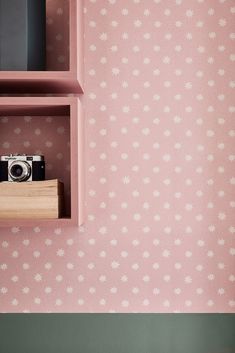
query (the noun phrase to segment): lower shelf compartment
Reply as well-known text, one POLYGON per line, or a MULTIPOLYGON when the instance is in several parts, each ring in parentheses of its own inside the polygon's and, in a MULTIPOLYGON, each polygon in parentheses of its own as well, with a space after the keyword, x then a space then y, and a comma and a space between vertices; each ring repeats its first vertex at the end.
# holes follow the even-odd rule
POLYGON ((13 226, 39 224, 56 225, 57 223, 65 226, 69 225, 73 225, 77 226, 82 224, 84 220, 84 175, 83 157, 84 159, 83 146, 84 135, 83 126, 83 114, 80 100, 76 97, 0 97, 0 155, 8 155, 12 153, 31 155, 44 155, 46 164, 46 179, 58 179, 62 181, 64 185, 65 213, 65 218, 55 219, 31 219, 27 220, 23 219, 0 219, 0 226, 13 226))

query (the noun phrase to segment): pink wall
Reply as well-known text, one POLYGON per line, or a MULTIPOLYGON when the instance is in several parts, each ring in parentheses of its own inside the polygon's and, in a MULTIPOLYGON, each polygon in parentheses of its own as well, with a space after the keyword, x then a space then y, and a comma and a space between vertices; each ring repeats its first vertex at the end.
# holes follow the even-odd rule
MULTIPOLYGON (((85 60, 86 64, 84 105, 86 110, 86 145, 87 217, 85 225, 79 229, 45 229, 36 224, 34 229, 19 229, 16 224, 12 229, 0 229, 0 310, 11 312, 33 311, 72 312, 235 312, 235 178, 234 165, 235 159, 234 80, 235 64, 235 0, 85 0, 85 60)), ((55 60, 60 56, 58 48, 50 47, 49 53, 55 60)), ((58 4, 55 15, 64 16, 58 4)), ((53 29, 57 35, 60 29, 54 25, 53 29)), ((12 129, 20 124, 15 123, 12 129)))

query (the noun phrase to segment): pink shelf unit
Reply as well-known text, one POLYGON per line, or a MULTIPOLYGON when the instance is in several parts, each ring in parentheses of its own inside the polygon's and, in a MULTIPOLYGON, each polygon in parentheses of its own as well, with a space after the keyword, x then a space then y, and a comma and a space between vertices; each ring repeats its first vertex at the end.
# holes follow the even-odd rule
POLYGON ((0 71, 0 94, 16 93, 18 94, 29 93, 83 93, 83 38, 84 34, 83 25, 83 0, 46 0, 47 17, 46 36, 46 45, 47 49, 46 54, 46 71, 0 71))
POLYGON ((46 165, 46 179, 53 179, 57 178, 64 182, 65 190, 65 198, 66 212, 64 218, 56 219, 32 219, 28 220, 20 219, 0 219, 0 227, 47 225, 45 226, 79 226, 83 224, 84 220, 84 133, 84 119, 82 107, 79 98, 73 97, 0 97, 0 154, 19 153, 31 154, 38 153, 45 155, 46 165))

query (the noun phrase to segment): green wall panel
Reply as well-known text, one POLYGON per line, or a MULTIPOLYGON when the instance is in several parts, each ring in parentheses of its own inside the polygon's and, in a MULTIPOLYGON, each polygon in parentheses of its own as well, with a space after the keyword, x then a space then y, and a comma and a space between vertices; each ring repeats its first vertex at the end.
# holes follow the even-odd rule
POLYGON ((0 318, 0 353, 7 353, 130 353, 235 353, 235 315, 222 314, 100 314, 1 314, 0 318))

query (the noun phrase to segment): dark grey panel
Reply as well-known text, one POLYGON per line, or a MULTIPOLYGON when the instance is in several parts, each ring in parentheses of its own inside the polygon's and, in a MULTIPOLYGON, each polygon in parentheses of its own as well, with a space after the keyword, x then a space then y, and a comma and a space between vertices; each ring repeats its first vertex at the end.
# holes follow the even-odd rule
POLYGON ((184 315, 176 314, 80 314, 31 314, 27 315, 18 314, 14 315, 0 315, 0 352, 7 353, 129 353, 235 353, 235 315, 223 314, 188 314, 184 315))
POLYGON ((41 70, 41 71, 45 70, 46 54, 46 0, 28 0, 28 70, 41 70))
POLYGON ((45 0, 0 0, 0 70, 11 71, 17 70, 21 71, 30 70, 45 70, 45 0))

